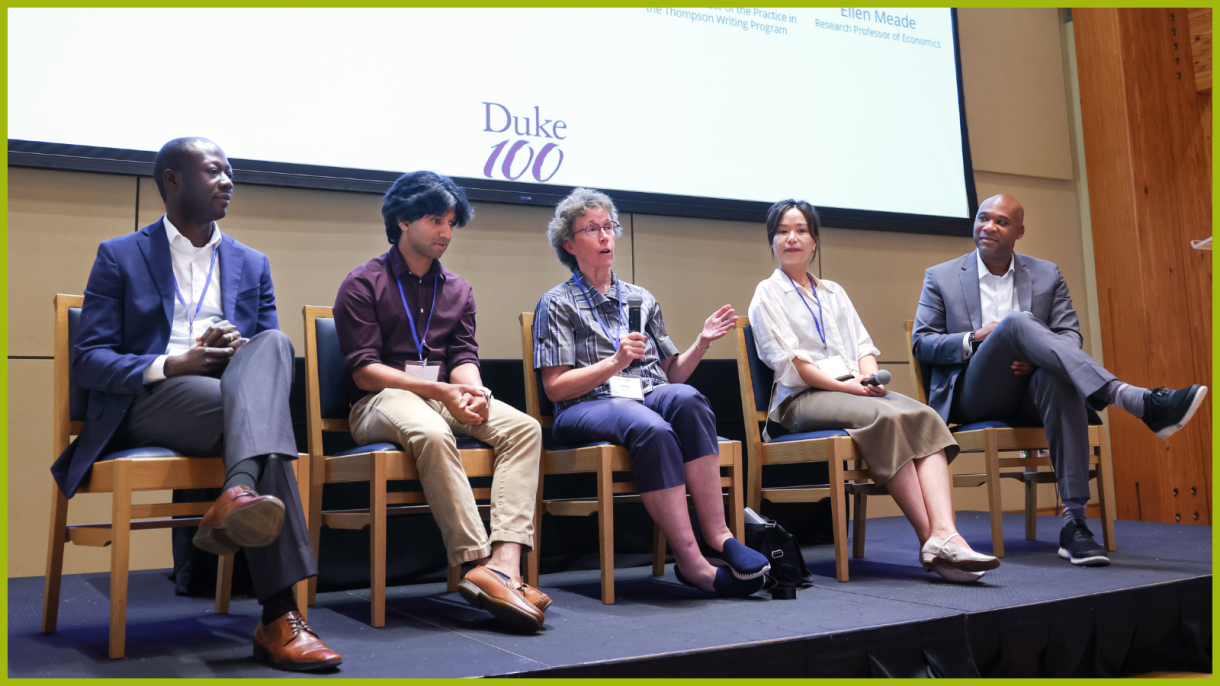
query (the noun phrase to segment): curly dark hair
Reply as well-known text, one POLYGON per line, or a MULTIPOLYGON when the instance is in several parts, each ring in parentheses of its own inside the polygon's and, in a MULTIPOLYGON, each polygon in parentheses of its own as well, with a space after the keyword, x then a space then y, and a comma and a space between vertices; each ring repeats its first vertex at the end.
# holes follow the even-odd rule
POLYGON ((382 209, 387 238, 390 244, 397 244, 402 233, 399 221, 410 223, 427 216, 439 216, 454 208, 457 227, 463 227, 473 219, 474 212, 463 189, 449 177, 430 171, 418 171, 401 175, 385 194, 382 209))

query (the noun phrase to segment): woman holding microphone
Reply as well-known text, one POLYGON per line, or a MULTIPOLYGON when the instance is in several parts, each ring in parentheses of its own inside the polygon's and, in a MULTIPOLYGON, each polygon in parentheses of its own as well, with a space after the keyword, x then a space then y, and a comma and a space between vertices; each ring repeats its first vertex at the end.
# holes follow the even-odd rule
POLYGON ((952 582, 970 583, 1001 564, 995 557, 974 552, 956 530, 951 496, 952 480, 947 466, 960 450, 947 426, 930 407, 880 386, 861 383, 878 371, 876 358, 879 354, 842 286, 827 280, 818 280, 806 271, 818 248, 819 216, 806 201, 782 200, 769 208, 766 236, 780 267, 757 287, 748 311, 759 356, 776 373, 768 417, 794 433, 842 428, 850 435, 876 483, 884 485, 912 525, 919 540, 921 566, 952 582))
POLYGON ((675 574, 682 583, 724 596, 745 597, 761 589, 769 566, 765 557, 734 540, 726 524, 720 478, 715 419, 706 398, 685 383, 710 345, 734 327, 737 318, 728 304, 710 315, 696 341, 682 353, 668 336, 658 303, 649 291, 619 279, 612 269, 616 238, 622 234, 616 209, 608 195, 580 187, 558 204, 547 236, 561 263, 572 271, 572 276, 543 295, 536 306, 533 334, 535 338, 534 367, 540 370, 545 394, 555 405, 554 438, 562 444, 607 441, 625 446, 631 454, 633 474, 645 508, 671 544, 676 560, 675 574), (687 507, 687 491, 693 499, 706 545, 701 549, 694 535, 687 507), (640 307, 639 332, 629 331, 628 307, 640 307))

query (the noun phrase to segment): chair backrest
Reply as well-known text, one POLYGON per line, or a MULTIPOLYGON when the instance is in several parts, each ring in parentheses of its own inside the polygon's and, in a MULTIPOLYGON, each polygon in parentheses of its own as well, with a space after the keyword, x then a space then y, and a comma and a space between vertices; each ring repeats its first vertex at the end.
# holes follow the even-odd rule
POLYGON ((306 343, 305 350, 306 378, 306 409, 310 454, 322 455, 322 432, 348 432, 349 405, 347 395, 347 378, 345 368, 345 359, 340 349, 331 307, 305 306, 303 312, 306 343))
POLYGON ((906 346, 909 366, 913 384, 917 394, 917 399, 922 403, 927 404, 927 389, 924 384, 923 375, 923 370, 920 362, 915 358, 913 348, 913 320, 906 320, 904 323, 906 346))
POLYGON ((736 328, 738 369, 743 417, 746 433, 750 447, 761 444, 760 424, 766 421, 774 372, 762 362, 757 353, 756 347, 748 317, 739 315, 736 328))
POLYGON ((529 312, 523 312, 518 319, 521 324, 522 346, 522 363, 527 413, 545 428, 552 427, 554 415, 554 404, 541 392, 542 386, 541 373, 533 368, 534 346, 533 328, 534 314, 529 312))
POLYGON ((79 387, 71 377, 71 366, 76 356, 75 343, 79 332, 81 308, 83 304, 83 295, 57 294, 53 300, 55 313, 53 384, 53 450, 56 457, 67 448, 72 436, 78 435, 83 427, 89 396, 88 391, 79 387))

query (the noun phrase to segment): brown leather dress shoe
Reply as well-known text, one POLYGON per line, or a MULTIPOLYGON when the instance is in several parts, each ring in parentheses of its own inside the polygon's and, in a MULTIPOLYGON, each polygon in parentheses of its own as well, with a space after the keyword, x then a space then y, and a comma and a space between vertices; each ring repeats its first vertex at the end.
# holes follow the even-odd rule
POLYGON ((511 582, 518 585, 518 591, 532 604, 540 611, 545 613, 552 603, 552 599, 541 591, 533 587, 523 583, 519 577, 510 577, 511 582))
POLYGON ((219 555, 235 554, 240 547, 261 547, 271 544, 279 534, 283 523, 285 510, 282 502, 273 496, 262 496, 245 486, 239 485, 226 490, 216 501, 204 516, 193 540, 195 546, 208 552, 219 555))
POLYGON ((519 579, 503 576, 484 566, 475 566, 458 585, 458 591, 467 602, 474 607, 489 611, 494 617, 511 630, 524 633, 533 633, 542 628, 544 621, 543 612, 521 593, 522 584, 519 579))
POLYGON ((268 625, 259 624, 253 636, 253 649, 255 657, 277 669, 292 671, 306 671, 339 666, 342 662, 341 656, 327 647, 313 631, 297 611, 287 613, 268 625))

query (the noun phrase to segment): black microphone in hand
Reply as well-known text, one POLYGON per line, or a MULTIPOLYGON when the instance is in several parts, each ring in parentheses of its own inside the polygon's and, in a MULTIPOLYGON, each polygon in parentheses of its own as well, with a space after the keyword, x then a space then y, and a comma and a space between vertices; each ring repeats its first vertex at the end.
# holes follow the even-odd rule
POLYGON ((892 377, 891 373, 886 370, 880 370, 873 375, 861 380, 861 384, 867 386, 881 386, 889 383, 892 377))
MULTIPOLYGON (((628 320, 627 324, 629 332, 641 332, 641 317, 642 297, 634 293, 628 296, 628 320)), ((630 367, 637 368, 641 366, 642 361, 637 359, 632 361, 630 367)))

